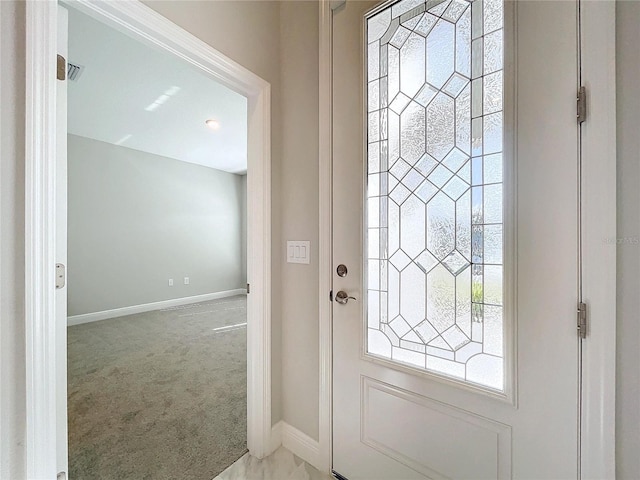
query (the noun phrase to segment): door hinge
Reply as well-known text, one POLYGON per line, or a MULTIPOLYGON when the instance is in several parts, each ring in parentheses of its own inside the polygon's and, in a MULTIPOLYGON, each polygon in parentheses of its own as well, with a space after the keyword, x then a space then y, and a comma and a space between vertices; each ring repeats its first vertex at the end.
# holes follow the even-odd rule
POLYGON ((582 339, 586 338, 587 334, 587 307, 586 303, 580 302, 578 304, 577 315, 578 313, 577 326, 578 336, 582 339))
POLYGON ((59 80, 63 80, 63 82, 66 78, 66 62, 65 58, 61 55, 57 54, 57 79, 59 80))
POLYGON ((64 264, 60 263, 56 264, 56 279, 55 283, 56 289, 61 289, 65 286, 66 280, 66 268, 64 264))
POLYGON ((246 286, 247 294, 251 293, 250 292, 250 285, 248 282, 246 286))
POLYGON ((331 289, 329 293, 329 298, 330 302, 333 302, 333 292, 331 289))
POLYGON ((587 104, 586 87, 583 86, 579 88, 577 96, 577 118, 578 124, 582 124, 586 120, 587 114, 587 104))

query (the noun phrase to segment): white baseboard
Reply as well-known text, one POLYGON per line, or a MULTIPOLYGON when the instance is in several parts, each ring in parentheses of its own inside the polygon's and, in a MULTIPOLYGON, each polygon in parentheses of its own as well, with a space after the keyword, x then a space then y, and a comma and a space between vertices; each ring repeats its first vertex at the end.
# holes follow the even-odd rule
POLYGON ((325 465, 321 465, 320 456, 319 443, 299 430, 283 421, 281 421, 272 427, 271 443, 271 447, 273 451, 281 445, 303 460, 321 471, 326 471, 325 465))
POLYGON ((67 325, 71 326, 134 314, 157 310, 172 307, 213 300, 237 295, 246 294, 246 289, 235 289, 230 290, 205 294, 162 301, 138 305, 72 316, 68 317, 67 325))
POLYGON ((269 450, 268 454, 271 454, 281 446, 282 446, 282 431, 283 421, 279 421, 279 422, 272 426, 271 438, 269 445, 269 450))

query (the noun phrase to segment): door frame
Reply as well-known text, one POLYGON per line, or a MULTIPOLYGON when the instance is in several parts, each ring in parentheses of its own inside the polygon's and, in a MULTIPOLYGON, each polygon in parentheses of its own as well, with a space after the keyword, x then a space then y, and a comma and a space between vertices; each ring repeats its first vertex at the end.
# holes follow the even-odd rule
MULTIPOLYGON (((581 127, 582 149, 580 169, 580 188, 582 203, 580 215, 581 253, 582 263, 580 300, 587 303, 589 311, 588 339, 580 341, 581 381, 579 431, 579 478, 615 478, 615 390, 616 326, 616 140, 615 47, 615 1, 595 2, 581 0, 578 15, 580 23, 581 82, 587 87, 589 112, 587 120, 581 127)), ((333 270, 331 246, 332 236, 332 14, 345 0, 319 0, 319 265, 319 291, 320 295, 319 334, 320 369, 319 388, 319 441, 320 461, 327 471, 332 467, 332 311, 327 295, 332 288, 333 270)))
MULTIPOLYGON (((56 91, 57 1, 28 0, 26 4, 26 109, 25 155, 26 159, 25 258, 26 384, 26 478, 56 478, 56 348, 55 314, 56 152, 56 91)), ((247 302, 247 400, 248 447, 251 455, 262 458, 273 450, 271 410, 271 88, 269 83, 137 0, 118 2, 103 0, 73 0, 64 3, 139 40, 191 64, 216 81, 248 98, 248 120, 247 257, 248 278, 252 286, 247 302)))

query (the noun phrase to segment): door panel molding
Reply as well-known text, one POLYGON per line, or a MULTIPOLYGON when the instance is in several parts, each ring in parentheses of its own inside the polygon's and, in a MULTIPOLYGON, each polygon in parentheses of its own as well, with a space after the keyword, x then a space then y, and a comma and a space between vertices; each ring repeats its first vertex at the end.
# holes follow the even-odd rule
MULTIPOLYGON (((26 6, 26 122, 25 297, 27 394, 26 403, 26 478, 55 478, 59 470, 56 460, 56 373, 55 290, 56 96, 56 68, 57 1, 28 0, 26 6)), ((253 289, 248 299, 248 372, 248 447, 252 455, 261 458, 272 452, 271 387, 271 101, 270 84, 264 80, 138 1, 116 2, 97 0, 80 0, 64 3, 144 42, 150 44, 195 66, 211 78, 248 98, 248 277, 253 289)))
MULTIPOLYGON (((511 478, 511 427, 476 414, 406 390, 363 376, 361 380, 361 398, 362 424, 361 439, 363 443, 407 465, 416 471, 432 479, 462 478, 471 478, 474 474, 479 478, 491 478, 506 479, 511 478), (413 417, 416 424, 425 421, 424 431, 429 431, 429 436, 439 434, 434 427, 441 426, 441 433, 455 429, 457 441, 454 448, 459 448, 459 452, 451 452, 447 447, 443 448, 436 438, 430 446, 427 439, 419 443, 420 456, 430 455, 436 459, 440 456, 455 455, 464 459, 464 452, 473 442, 482 443, 486 451, 486 457, 478 456, 473 464, 462 462, 458 466, 462 468, 473 468, 475 473, 459 471, 451 472, 451 476, 431 468, 418 458, 410 458, 395 449, 390 445, 393 435, 388 433, 380 435, 378 439, 374 438, 374 433, 369 431, 367 417, 374 414, 372 404, 376 402, 371 398, 377 394, 387 396, 387 401, 403 401, 405 405, 402 410, 408 412, 412 410, 416 413, 413 417), (483 466, 491 471, 478 471, 483 466)), ((384 399, 380 397, 378 403, 383 403, 384 399)))

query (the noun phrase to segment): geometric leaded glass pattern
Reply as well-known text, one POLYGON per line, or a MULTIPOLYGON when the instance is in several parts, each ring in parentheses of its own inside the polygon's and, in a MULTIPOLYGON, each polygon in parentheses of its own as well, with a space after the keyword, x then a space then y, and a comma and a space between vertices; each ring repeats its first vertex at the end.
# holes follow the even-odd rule
POLYGON ((367 19, 367 155, 368 159, 367 204, 367 353, 498 390, 503 390, 503 165, 503 0, 401 0, 367 19))

